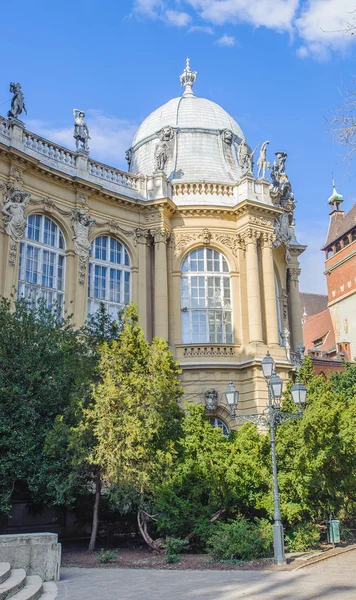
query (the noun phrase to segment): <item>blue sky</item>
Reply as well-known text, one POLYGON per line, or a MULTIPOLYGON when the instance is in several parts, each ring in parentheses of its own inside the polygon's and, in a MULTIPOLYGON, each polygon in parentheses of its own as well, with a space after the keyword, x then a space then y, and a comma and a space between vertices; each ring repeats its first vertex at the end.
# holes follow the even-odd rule
POLYGON ((91 134, 91 156, 125 169, 124 151, 130 144, 137 126, 155 108, 181 93, 179 77, 184 68, 186 55, 190 57, 192 69, 198 71, 195 93, 220 103, 239 123, 252 147, 268 139, 270 160, 275 151, 288 151, 287 169, 297 201, 296 217, 298 239, 309 247, 301 259, 302 269, 301 290, 324 293, 326 288, 323 272, 323 255, 319 249, 326 236, 328 224, 327 199, 331 192, 331 174, 334 173, 338 189, 344 196, 345 211, 355 202, 354 164, 347 173, 341 149, 332 142, 325 118, 332 118, 332 112, 342 100, 341 95, 355 74, 355 39, 338 32, 354 19, 355 0, 186 0, 85 0, 55 2, 19 0, 15 3, 6 0, 2 6, 0 113, 6 115, 10 100, 9 81, 20 81, 24 90, 28 114, 24 121, 30 129, 72 147, 72 108, 77 107, 86 111, 91 134))

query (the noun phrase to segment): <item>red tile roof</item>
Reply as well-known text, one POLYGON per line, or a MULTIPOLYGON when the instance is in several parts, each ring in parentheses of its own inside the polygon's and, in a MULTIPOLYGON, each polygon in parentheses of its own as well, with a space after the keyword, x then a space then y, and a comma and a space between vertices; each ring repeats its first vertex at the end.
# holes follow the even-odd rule
POLYGON ((335 333, 329 309, 325 310, 309 317, 305 320, 303 327, 303 342, 307 351, 313 349, 324 352, 329 352, 336 349, 335 333), (313 344, 318 340, 322 340, 321 344, 316 346, 313 344))

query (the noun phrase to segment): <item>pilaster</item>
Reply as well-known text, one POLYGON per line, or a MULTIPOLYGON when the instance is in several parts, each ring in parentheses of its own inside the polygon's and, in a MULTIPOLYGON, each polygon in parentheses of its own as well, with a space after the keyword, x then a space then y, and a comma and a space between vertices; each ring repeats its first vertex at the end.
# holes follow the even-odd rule
POLYGON ((248 229, 243 235, 246 247, 246 274, 247 288, 248 310, 249 334, 249 343, 263 343, 261 299, 260 280, 257 247, 257 241, 261 233, 253 229, 248 229))
POLYGON ((267 340, 267 345, 274 345, 279 344, 279 339, 276 292, 273 255, 273 245, 274 233, 264 233, 261 241, 262 249, 262 261, 263 279, 264 301, 265 317, 267 340))
POLYGON ((303 342, 302 325, 302 315, 299 288, 299 277, 301 273, 301 270, 298 264, 288 267, 287 275, 289 284, 289 305, 291 321, 292 348, 296 350, 297 345, 303 342))
POLYGON ((167 243, 170 237, 170 233, 165 227, 161 227, 150 232, 153 238, 154 244, 154 336, 163 338, 168 341, 168 288, 167 265, 167 243))

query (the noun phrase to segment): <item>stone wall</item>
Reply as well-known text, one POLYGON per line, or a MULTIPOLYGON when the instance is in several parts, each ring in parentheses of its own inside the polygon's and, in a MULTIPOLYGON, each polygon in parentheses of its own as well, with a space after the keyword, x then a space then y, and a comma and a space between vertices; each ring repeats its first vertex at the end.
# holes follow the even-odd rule
POLYGON ((0 535, 0 562, 9 562, 13 569, 22 568, 26 570, 27 575, 39 575, 43 581, 54 581, 59 580, 60 576, 61 550, 61 544, 58 543, 58 538, 57 534, 49 533, 37 533, 33 534, 24 534, 0 535))

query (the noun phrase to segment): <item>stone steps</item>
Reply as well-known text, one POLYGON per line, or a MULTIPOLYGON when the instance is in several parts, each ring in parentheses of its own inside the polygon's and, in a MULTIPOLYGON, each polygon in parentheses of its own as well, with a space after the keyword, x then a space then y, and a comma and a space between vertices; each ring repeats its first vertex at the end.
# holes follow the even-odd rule
POLYGON ((55 600, 58 591, 55 582, 43 582, 40 576, 37 575, 27 576, 24 569, 11 569, 10 563, 2 562, 0 565, 0 600, 55 600))

